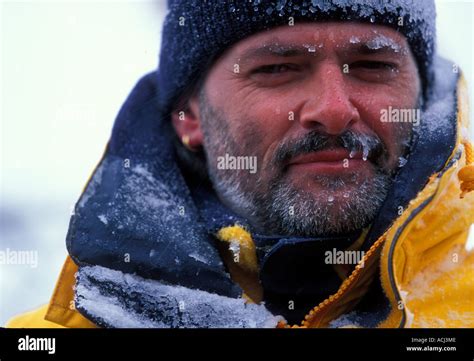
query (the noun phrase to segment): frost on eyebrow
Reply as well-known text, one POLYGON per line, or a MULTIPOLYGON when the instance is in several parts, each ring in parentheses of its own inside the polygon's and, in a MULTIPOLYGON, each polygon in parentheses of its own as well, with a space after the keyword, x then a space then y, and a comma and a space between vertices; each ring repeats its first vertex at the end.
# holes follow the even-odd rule
POLYGON ((385 49, 393 51, 395 53, 400 53, 405 54, 406 50, 405 47, 400 44, 392 38, 388 37, 384 35, 378 34, 376 37, 369 40, 362 40, 357 36, 351 36, 349 43, 352 44, 359 44, 363 48, 373 51, 383 50, 385 49))
POLYGON ((388 48, 392 49, 395 53, 401 52, 402 48, 403 47, 394 40, 394 39, 387 37, 383 35, 378 35, 378 36, 371 40, 365 43, 366 47, 372 50, 378 50, 384 48, 388 48))
POLYGON ((286 56, 298 55, 302 54, 306 51, 310 51, 307 49, 312 45, 308 44, 301 45, 296 43, 281 43, 277 41, 275 42, 268 43, 263 46, 263 48, 267 49, 267 52, 273 54, 273 55, 286 56))
MULTIPOLYGON (((371 38, 366 38, 352 35, 349 40, 349 44, 353 46, 358 46, 360 51, 371 52, 379 52, 388 51, 405 55, 408 50, 405 46, 393 38, 379 33, 378 31, 374 30, 375 37, 371 38)), ((317 43, 303 44, 302 46, 299 44, 282 44, 277 41, 263 45, 263 49, 264 47, 268 53, 272 53, 274 55, 286 56, 299 55, 305 52, 315 53, 319 49, 324 48, 324 44, 321 42, 317 43)), ((341 47, 345 48, 348 44, 341 43, 336 45, 337 48, 341 47)))
POLYGON ((237 58, 239 64, 244 64, 248 62, 250 63, 256 59, 265 56, 272 56, 289 57, 306 55, 309 53, 314 53, 316 50, 316 46, 312 44, 303 44, 303 45, 295 43, 281 43, 276 41, 272 41, 263 44, 246 50, 237 58))

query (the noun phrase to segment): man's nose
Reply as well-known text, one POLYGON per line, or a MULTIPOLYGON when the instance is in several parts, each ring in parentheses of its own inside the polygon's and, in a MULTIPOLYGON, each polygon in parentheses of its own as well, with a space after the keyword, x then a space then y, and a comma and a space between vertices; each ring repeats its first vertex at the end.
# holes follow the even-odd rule
POLYGON ((339 135, 349 128, 361 118, 357 109, 352 103, 345 83, 344 74, 341 67, 336 64, 324 64, 313 74, 308 86, 307 90, 309 94, 305 103, 301 109, 299 117, 299 121, 302 126, 308 129, 318 128, 330 135, 339 135))

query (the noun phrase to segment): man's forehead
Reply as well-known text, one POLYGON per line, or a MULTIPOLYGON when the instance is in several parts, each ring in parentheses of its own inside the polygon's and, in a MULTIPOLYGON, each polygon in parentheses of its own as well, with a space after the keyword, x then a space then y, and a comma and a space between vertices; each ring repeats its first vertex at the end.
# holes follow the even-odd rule
POLYGON ((301 24, 293 26, 282 26, 264 31, 242 40, 233 47, 232 53, 241 57, 272 55, 279 56, 294 56, 302 54, 315 53, 319 49, 326 47, 334 47, 342 50, 361 53, 388 52, 403 52, 408 46, 404 35, 389 27, 372 24, 353 23, 333 22, 334 23, 306 24, 301 24))

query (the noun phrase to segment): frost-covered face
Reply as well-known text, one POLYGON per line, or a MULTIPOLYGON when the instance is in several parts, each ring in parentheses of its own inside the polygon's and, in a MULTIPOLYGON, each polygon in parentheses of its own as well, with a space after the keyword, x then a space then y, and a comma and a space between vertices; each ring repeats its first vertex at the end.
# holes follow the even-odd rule
POLYGON ((309 23, 275 28, 244 39, 226 51, 210 69, 200 93, 191 99, 186 116, 179 118, 177 112, 173 116, 173 123, 177 132, 189 148, 205 150, 208 173, 221 200, 236 212, 245 217, 259 230, 266 233, 307 236, 348 232, 363 228, 373 220, 387 193, 394 174, 404 160, 411 138, 413 127, 419 123, 420 82, 416 63, 404 36, 387 27, 367 24, 330 22, 315 24, 309 23))

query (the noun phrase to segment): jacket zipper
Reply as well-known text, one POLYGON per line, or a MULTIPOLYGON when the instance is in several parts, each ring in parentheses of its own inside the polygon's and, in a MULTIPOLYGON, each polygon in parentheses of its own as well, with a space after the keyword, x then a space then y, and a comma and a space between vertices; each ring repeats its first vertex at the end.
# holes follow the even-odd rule
POLYGON ((304 319, 301 323, 301 326, 295 325, 291 326, 285 323, 281 323, 277 326, 280 328, 311 328, 314 323, 319 315, 320 317, 324 310, 334 303, 344 295, 351 287, 354 283, 356 279, 361 273, 363 269, 360 264, 367 264, 367 262, 373 255, 384 242, 388 229, 369 249, 362 259, 362 261, 357 264, 353 272, 349 276, 342 284, 339 289, 336 293, 330 296, 308 312, 304 319))

